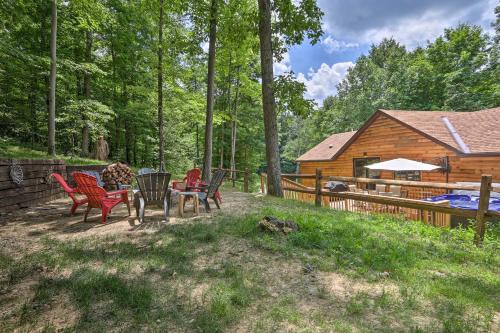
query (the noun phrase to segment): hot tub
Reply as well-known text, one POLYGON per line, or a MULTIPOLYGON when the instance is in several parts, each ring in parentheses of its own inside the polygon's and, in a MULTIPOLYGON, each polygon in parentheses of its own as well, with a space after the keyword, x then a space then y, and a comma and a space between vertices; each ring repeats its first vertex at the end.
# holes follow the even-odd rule
MULTIPOLYGON (((450 201, 450 207, 460 208, 464 209, 473 210, 478 210, 479 197, 475 196, 458 194, 444 194, 424 199, 424 201, 433 202, 441 201, 446 200, 450 201)), ((489 203, 489 210, 500 211, 500 198, 490 198, 489 203)))

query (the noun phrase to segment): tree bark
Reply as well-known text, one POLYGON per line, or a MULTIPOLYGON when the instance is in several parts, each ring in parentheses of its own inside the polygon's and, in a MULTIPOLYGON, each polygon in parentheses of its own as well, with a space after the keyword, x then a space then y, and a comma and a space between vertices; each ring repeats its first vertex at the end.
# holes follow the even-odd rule
MULTIPOLYGON (((87 157, 89 156, 90 138, 90 130, 89 125, 86 120, 84 116, 84 122, 85 120, 84 126, 82 130, 82 156, 87 157)), ((85 57, 85 61, 89 64, 92 60, 92 50, 93 40, 92 31, 88 30, 85 33, 86 38, 85 57)), ((91 73, 85 73, 84 78, 83 85, 84 95, 87 100, 91 98, 91 73)))
POLYGON ((267 172, 268 194, 276 196, 283 196, 281 185, 281 179, 280 159, 278 139, 277 121, 275 107, 275 100, 273 90, 273 60, 272 39, 271 16, 271 5, 270 0, 259 0, 259 27, 260 47, 262 82, 262 95, 264 119, 265 138, 266 148, 267 172))
MULTIPOLYGON (((231 171, 236 169, 235 161, 236 147, 237 113, 237 105, 239 97, 239 90, 240 78, 239 74, 240 72, 240 68, 238 65, 237 72, 237 80, 235 90, 235 98, 233 104, 233 108, 231 118, 231 154, 230 167, 231 171)), ((234 183, 236 177, 236 172, 232 171, 231 177, 234 183)))
POLYGON ((158 39, 158 100, 158 124, 159 146, 159 171, 165 171, 164 148, 164 126, 163 103, 163 70, 162 66, 163 58, 163 32, 164 16, 163 7, 164 1, 160 0, 160 5, 158 39))
POLYGON ((224 137, 225 123, 223 123, 221 128, 220 137, 220 159, 219 168, 224 168, 224 137))
POLYGON ((52 19, 51 26, 51 36, 50 47, 51 59, 50 82, 49 107, 48 128, 48 153, 51 157, 56 155, 55 144, 55 110, 56 76, 56 56, 57 28, 57 5, 56 0, 52 0, 51 7, 51 15, 52 19))
POLYGON ((208 61, 207 84, 207 101, 206 114, 205 135, 204 150, 203 173, 202 177, 205 182, 210 182, 211 175, 212 157, 213 122, 214 91, 215 62, 216 44, 217 16, 217 0, 211 0, 210 16, 209 23, 209 42, 208 61))

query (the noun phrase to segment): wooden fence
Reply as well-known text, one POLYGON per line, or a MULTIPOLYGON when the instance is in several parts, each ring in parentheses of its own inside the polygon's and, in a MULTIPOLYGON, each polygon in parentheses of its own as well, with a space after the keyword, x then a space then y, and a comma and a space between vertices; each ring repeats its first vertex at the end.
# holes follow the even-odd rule
MULTIPOLYGON (((484 174, 481 179, 481 186, 474 186, 444 183, 373 179, 348 177, 323 177, 321 170, 317 169, 315 174, 282 174, 281 182, 284 198, 313 203, 319 207, 326 207, 336 210, 364 213, 381 213, 404 217, 406 219, 419 221, 439 227, 450 227, 451 216, 465 217, 476 220, 476 229, 475 242, 480 243, 484 236, 486 218, 500 218, 500 212, 488 210, 490 194, 491 191, 500 191, 500 188, 492 189, 492 177, 484 174), (396 185, 401 187, 402 191, 406 191, 406 198, 385 196, 363 192, 333 192, 323 189, 324 183, 329 180, 340 181, 349 184, 354 184, 359 188, 365 188, 369 184, 375 184, 387 186, 396 185), (459 190, 480 191, 478 209, 472 210, 450 207, 449 201, 431 202, 422 201, 421 199, 449 192, 451 190, 459 190), (315 187, 309 187, 299 183, 298 179, 315 179, 315 187)), ((267 174, 261 173, 261 191, 267 194, 267 174)))
POLYGON ((225 177, 226 179, 230 179, 232 183, 232 187, 235 187, 238 177, 238 173, 243 179, 243 192, 249 193, 249 180, 250 176, 249 171, 248 169, 243 170, 219 168, 212 168, 212 170, 216 170, 220 169, 225 171, 227 172, 225 177))

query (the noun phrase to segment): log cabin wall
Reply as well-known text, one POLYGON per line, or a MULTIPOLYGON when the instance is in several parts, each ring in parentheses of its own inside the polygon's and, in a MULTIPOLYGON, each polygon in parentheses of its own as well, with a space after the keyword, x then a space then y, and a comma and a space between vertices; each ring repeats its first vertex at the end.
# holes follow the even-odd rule
POLYGON ((0 214, 46 202, 66 196, 61 186, 51 177, 47 177, 53 172, 61 174, 67 180, 67 171, 82 170, 94 170, 97 168, 101 170, 106 166, 66 166, 63 160, 59 160, 9 159, 0 159, 0 214), (13 161, 22 168, 23 180, 19 185, 13 182, 10 175, 10 169, 13 161))
MULTIPOLYGON (((381 114, 371 124, 353 143, 334 160, 328 161, 301 161, 299 167, 300 173, 305 174, 315 173, 316 168, 321 168, 324 176, 353 176, 353 158, 378 157, 383 161, 398 158, 404 158, 436 164, 438 159, 448 156, 451 169, 448 178, 448 182, 466 181, 479 182, 482 174, 489 174, 493 176, 494 182, 500 182, 500 156, 486 156, 476 157, 460 156, 454 151, 439 144, 403 125, 381 114)), ((446 182, 446 174, 441 171, 433 171, 421 173, 421 181, 446 182)), ((393 179, 393 173, 386 171, 381 171, 381 179, 393 179)), ((308 186, 313 186, 314 180, 304 179, 303 183, 308 186)))

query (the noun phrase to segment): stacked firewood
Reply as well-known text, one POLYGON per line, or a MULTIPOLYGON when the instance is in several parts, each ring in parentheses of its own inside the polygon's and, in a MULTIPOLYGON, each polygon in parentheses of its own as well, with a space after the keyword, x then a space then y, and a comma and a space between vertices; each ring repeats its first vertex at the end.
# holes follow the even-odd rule
POLYGON ((125 184, 126 185, 131 184, 134 175, 130 167, 124 163, 118 162, 109 165, 104 169, 102 177, 105 183, 109 185, 125 184))

